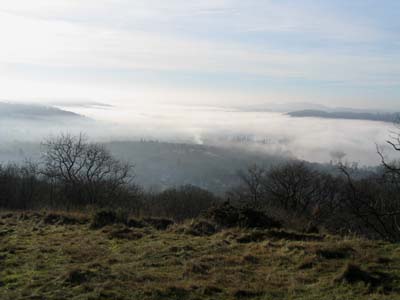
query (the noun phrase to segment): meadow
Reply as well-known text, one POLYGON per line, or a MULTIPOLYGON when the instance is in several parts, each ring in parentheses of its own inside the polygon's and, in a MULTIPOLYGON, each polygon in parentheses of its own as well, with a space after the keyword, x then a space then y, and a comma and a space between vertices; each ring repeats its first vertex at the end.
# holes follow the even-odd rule
POLYGON ((130 218, 123 224, 118 222, 95 224, 91 214, 41 211, 2 212, 0 216, 0 299, 213 299, 400 299, 400 248, 398 244, 369 240, 353 236, 337 236, 321 233, 308 234, 280 229, 217 228, 207 221, 198 219, 175 224, 155 219, 143 220, 130 218))

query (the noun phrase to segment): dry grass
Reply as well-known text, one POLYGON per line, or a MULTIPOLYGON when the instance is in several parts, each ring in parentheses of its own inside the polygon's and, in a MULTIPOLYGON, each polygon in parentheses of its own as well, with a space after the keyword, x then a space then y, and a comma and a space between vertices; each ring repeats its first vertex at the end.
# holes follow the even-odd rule
MULTIPOLYGON (((253 230, 237 229, 223 230, 213 234, 197 235, 187 234, 187 223, 183 231, 176 227, 169 230, 158 230, 151 226, 140 228, 130 228, 124 225, 112 225, 96 230, 90 229, 90 222, 43 222, 48 214, 24 213, 5 213, 0 216, 0 299, 207 299, 400 299, 400 250, 398 245, 353 238, 345 239, 333 236, 304 235, 282 230, 253 230)), ((86 221, 86 216, 51 212, 55 214, 86 221)))

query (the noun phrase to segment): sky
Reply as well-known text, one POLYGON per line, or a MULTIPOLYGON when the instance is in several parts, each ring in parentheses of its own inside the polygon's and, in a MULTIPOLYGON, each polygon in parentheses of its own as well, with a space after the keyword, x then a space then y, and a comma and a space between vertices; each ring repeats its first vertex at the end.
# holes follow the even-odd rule
POLYGON ((362 108, 400 109, 400 0, 153 0, 0 0, 0 99, 9 101, 56 102, 96 101, 111 104, 123 103, 136 104, 149 103, 226 106, 294 102, 308 102, 326 105, 362 108))

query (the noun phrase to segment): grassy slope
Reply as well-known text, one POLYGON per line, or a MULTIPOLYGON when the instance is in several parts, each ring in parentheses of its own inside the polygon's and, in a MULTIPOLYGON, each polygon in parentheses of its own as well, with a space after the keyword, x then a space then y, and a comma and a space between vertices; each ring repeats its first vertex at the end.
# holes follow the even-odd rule
POLYGON ((0 299, 233 299, 400 299, 400 280, 400 247, 396 245, 359 239, 345 239, 329 236, 320 241, 290 240, 271 237, 254 242, 239 243, 240 237, 254 237, 254 231, 236 229, 226 230, 209 237, 197 237, 181 233, 177 230, 158 231, 151 228, 120 230, 116 225, 98 230, 91 230, 87 224, 75 225, 49 225, 43 223, 43 218, 30 215, 24 218, 14 213, 11 217, 0 217, 0 299), (363 283, 352 284, 335 281, 348 262, 356 263, 371 274, 382 271, 386 278, 375 287, 368 286, 363 283), (125 238, 115 238, 119 231, 125 238), (332 254, 339 254, 332 259, 332 254))

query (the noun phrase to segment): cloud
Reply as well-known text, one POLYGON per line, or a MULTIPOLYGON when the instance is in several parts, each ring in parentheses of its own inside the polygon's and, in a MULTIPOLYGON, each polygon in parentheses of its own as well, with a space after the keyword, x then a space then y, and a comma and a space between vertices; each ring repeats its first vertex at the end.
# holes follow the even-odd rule
MULTIPOLYGON (((37 91, 48 86, 73 86, 80 85, 80 90, 92 90, 92 80, 96 81, 96 72, 110 72, 114 86, 124 85, 125 72, 141 72, 194 74, 198 77, 216 73, 219 78, 229 78, 230 74, 239 74, 244 77, 257 77, 261 81, 279 80, 289 87, 296 80, 300 90, 305 89, 301 81, 315 83, 317 89, 324 85, 332 92, 337 88, 342 95, 347 88, 375 87, 381 93, 383 89, 396 87, 400 76, 400 53, 376 51, 370 47, 389 38, 388 33, 373 25, 367 18, 344 13, 340 14, 328 6, 310 1, 266 1, 206 0, 202 1, 156 0, 142 1, 112 0, 39 0, 34 2, 25 0, 4 1, 0 10, 0 35, 2 39, 0 50, 0 78, 22 83, 35 86, 37 91), (43 70, 39 77, 28 83, 25 69, 35 68, 43 70), (69 73, 62 79, 69 82, 57 82, 57 74, 69 73), (302 47, 296 49, 296 40, 302 47), (83 73, 89 77, 82 81, 83 73)), ((233 89, 242 88, 242 93, 246 93, 246 87, 236 81, 231 84, 233 89)), ((159 89, 167 83, 161 80, 152 83, 154 89, 159 89)), ((210 86, 192 87, 193 91, 205 88, 211 93, 213 89, 211 81, 210 86)), ((138 85, 151 87, 144 76, 138 85)), ((282 93, 274 87, 268 94, 282 93)), ((179 83, 175 83, 177 90, 181 88, 179 83)), ((106 94, 112 95, 113 90, 109 90, 106 94)))
POLYGON ((311 50, 307 53, 294 53, 286 50, 260 49, 255 49, 243 44, 223 43, 173 35, 163 35, 158 33, 135 30, 106 30, 96 27, 62 21, 40 20, 2 13, 0 17, 0 33, 5 44, 0 49, 0 60, 4 63, 13 63, 43 65, 63 67, 168 70, 173 70, 207 72, 229 72, 259 75, 263 76, 299 78, 324 80, 359 81, 367 81, 372 74, 374 77, 387 74, 387 77, 400 73, 400 64, 393 64, 394 57, 380 57, 329 53, 311 50))

